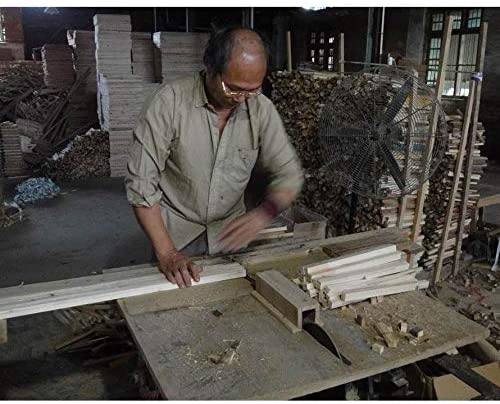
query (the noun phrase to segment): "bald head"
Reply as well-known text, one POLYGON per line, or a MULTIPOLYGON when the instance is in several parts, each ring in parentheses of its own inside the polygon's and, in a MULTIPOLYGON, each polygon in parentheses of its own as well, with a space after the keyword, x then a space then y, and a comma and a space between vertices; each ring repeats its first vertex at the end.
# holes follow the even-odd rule
POLYGON ((249 66, 258 64, 267 69, 268 52, 261 36, 256 32, 250 29, 234 28, 227 28, 212 34, 206 48, 204 56, 204 63, 208 72, 214 74, 220 74, 226 72, 230 65, 235 64, 249 66))

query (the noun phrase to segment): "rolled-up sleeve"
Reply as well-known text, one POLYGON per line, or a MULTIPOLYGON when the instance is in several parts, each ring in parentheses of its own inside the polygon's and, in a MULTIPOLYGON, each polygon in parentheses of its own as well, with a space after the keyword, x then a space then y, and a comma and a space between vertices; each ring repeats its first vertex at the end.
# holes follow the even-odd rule
POLYGON ((287 135, 278 112, 270 100, 261 112, 260 127, 261 132, 260 137, 261 144, 258 163, 270 176, 271 181, 268 186, 268 191, 290 191, 297 195, 301 190, 304 180, 301 164, 291 143, 287 135))
POLYGON ((133 142, 130 149, 125 180, 126 193, 129 203, 135 206, 151 207, 162 199, 162 192, 159 188, 160 174, 164 170, 173 136, 171 128, 173 104, 174 100, 172 90, 168 87, 162 87, 150 100, 143 110, 133 133, 133 142))

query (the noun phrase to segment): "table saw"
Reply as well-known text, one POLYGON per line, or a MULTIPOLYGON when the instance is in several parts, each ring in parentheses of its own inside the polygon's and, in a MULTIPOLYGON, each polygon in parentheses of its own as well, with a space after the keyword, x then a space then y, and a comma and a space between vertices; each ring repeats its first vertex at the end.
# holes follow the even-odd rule
POLYGON ((404 293, 385 297, 383 302, 374 305, 367 302, 359 303, 343 310, 321 310, 320 316, 321 330, 334 342, 337 352, 331 349, 321 336, 306 330, 293 333, 254 293, 255 274, 270 269, 278 271, 290 279, 294 278, 303 265, 327 258, 325 251, 345 252, 363 246, 394 242, 398 237, 395 232, 386 229, 367 233, 313 241, 292 241, 258 247, 236 255, 200 260, 201 265, 223 262, 240 262, 247 271, 247 279, 236 279, 171 291, 133 297, 118 301, 129 328, 156 385, 164 398, 180 400, 223 399, 288 399, 302 396, 372 376, 476 342, 488 336, 488 330, 420 291, 404 293), (378 338, 371 325, 375 320, 394 325, 403 320, 425 330, 425 337, 417 343, 402 341, 397 348, 388 348, 381 354, 371 350, 371 344, 378 338), (232 350, 236 351, 229 363, 212 361, 213 357, 219 356, 232 350), (368 319, 368 325, 362 328, 355 320, 358 313, 368 319))

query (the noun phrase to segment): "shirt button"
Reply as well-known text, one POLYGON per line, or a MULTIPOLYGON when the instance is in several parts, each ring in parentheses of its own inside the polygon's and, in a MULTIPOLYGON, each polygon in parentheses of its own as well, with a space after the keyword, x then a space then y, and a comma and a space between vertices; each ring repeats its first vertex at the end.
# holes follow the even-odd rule
POLYGON ((220 199, 223 200, 225 198, 222 196, 220 196, 220 199))

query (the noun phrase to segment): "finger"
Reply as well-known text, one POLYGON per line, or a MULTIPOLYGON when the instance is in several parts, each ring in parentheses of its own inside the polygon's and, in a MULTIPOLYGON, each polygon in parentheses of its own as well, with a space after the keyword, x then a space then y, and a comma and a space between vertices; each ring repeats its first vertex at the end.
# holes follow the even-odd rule
POLYGON ((251 236, 251 232, 249 229, 243 228, 237 231, 233 232, 230 237, 227 238, 224 243, 226 249, 230 251, 233 251, 238 249, 243 245, 243 241, 250 237, 251 236))
POLYGON ((189 269, 193 279, 197 282, 201 281, 200 280, 200 273, 202 269, 201 267, 192 263, 189 265, 189 269))
POLYGON ((180 289, 181 288, 185 288, 185 286, 183 278, 179 270, 176 270, 174 273, 176 282, 180 289))
POLYGON ((169 282, 173 283, 174 285, 176 282, 174 275, 169 271, 165 271, 164 273, 169 282))
POLYGON ((184 282, 187 287, 190 287, 191 285, 191 276, 186 265, 184 265, 180 271, 180 272, 182 275, 184 282))
POLYGON ((225 228, 222 232, 219 237, 219 241, 225 238, 235 230, 241 227, 242 226, 247 222, 249 218, 245 215, 244 215, 230 222, 225 228))

